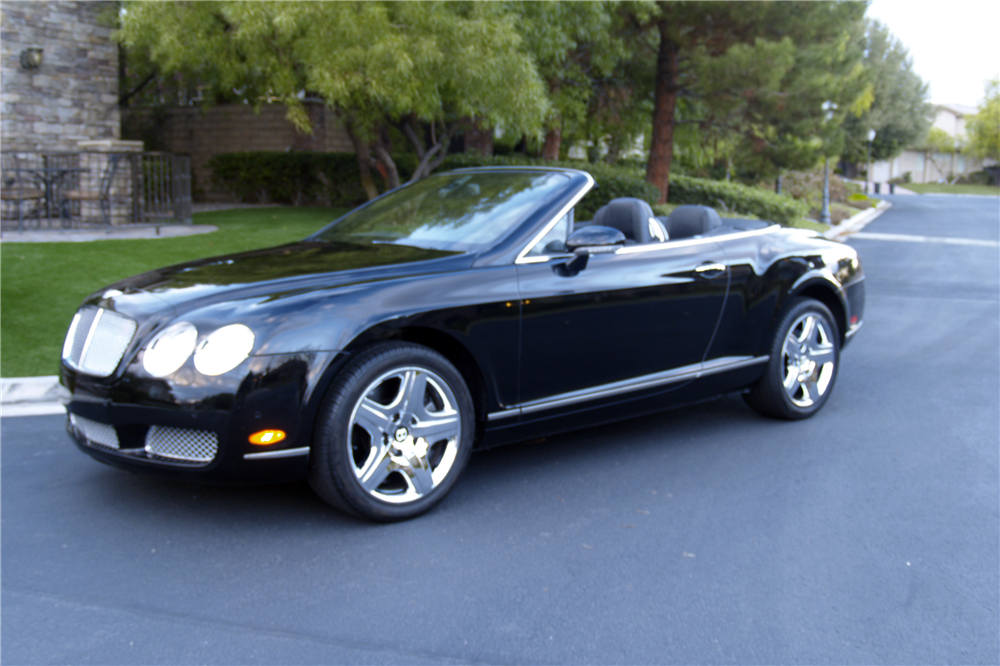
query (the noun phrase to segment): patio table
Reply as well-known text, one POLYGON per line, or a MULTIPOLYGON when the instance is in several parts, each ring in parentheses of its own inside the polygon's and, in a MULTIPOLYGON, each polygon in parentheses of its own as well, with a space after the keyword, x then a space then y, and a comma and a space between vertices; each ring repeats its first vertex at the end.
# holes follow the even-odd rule
POLYGON ((42 184, 44 193, 46 217, 52 219, 52 206, 56 206, 59 217, 65 222, 67 218, 61 201, 54 201, 54 194, 59 191, 57 186, 63 178, 72 173, 84 173, 90 170, 85 168, 67 167, 20 167, 11 170, 17 173, 24 173, 29 174, 42 184))

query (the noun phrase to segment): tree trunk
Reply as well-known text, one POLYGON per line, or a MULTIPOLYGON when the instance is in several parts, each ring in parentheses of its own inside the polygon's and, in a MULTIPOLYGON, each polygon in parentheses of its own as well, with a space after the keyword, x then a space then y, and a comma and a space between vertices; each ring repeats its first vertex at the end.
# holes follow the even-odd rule
MULTIPOLYGON (((556 116, 553 122, 552 128, 547 131, 542 150, 542 158, 549 161, 558 161, 561 147, 561 118, 556 116)), ((548 80, 550 96, 552 100, 560 89, 560 82, 555 77, 548 80)))
POLYGON ((353 121, 348 117, 341 115, 342 124, 354 148, 359 169, 360 180, 369 200, 377 198, 379 194, 374 182, 371 171, 374 161, 371 156, 368 146, 365 142, 360 139, 354 130, 353 121))
POLYGON ((677 96, 678 60, 678 46, 668 35, 668 20, 661 19, 659 26, 661 36, 657 60, 652 139, 649 159, 647 165, 647 181, 656 186, 662 193, 658 203, 666 203, 668 199, 670 167, 672 158, 673 140, 677 96))
POLYGON ((542 158, 549 161, 555 161, 559 159, 561 144, 561 127, 557 125, 549 130, 546 134, 542 150, 542 158))
POLYGON ((387 187, 389 190, 394 189, 400 186, 400 179, 397 167, 391 156, 392 149, 388 126, 383 125, 380 129, 378 138, 374 144, 374 149, 375 157, 382 166, 386 173, 381 173, 387 182, 387 187))
MULTIPOLYGON (((493 129, 484 127, 481 119, 475 119, 467 118, 462 123, 464 130, 464 151, 470 153, 474 152, 484 156, 492 156, 493 152, 493 129)), ((450 146, 443 146, 442 150, 446 152, 450 146)))

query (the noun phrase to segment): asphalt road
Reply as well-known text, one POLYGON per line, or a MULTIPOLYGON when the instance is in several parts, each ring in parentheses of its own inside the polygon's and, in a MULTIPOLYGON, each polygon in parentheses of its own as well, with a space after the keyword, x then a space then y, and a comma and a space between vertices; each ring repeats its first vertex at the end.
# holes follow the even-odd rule
POLYGON ((69 444, 60 416, 8 418, 2 420, 2 646, 4 664, 319 663, 535 663, 1000 664, 1000 460, 1000 209, 996 198, 903 197, 854 240, 868 272, 866 324, 844 354, 836 391, 822 412, 808 422, 786 423, 760 418, 736 398, 476 455, 455 491, 432 514, 400 525, 374 526, 343 517, 316 499, 305 484, 239 489, 180 485, 120 472, 92 461, 69 444), (942 238, 994 243, 948 244, 942 238))

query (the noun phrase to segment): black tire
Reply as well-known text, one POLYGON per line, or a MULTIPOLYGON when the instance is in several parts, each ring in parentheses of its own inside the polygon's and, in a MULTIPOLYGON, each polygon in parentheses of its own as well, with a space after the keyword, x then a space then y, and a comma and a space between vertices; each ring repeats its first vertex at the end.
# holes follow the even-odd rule
POLYGON ((770 357, 764 375, 744 396, 746 403, 761 414, 773 417, 794 420, 808 418, 821 409, 833 390, 839 364, 840 338, 836 322, 829 309, 819 301, 807 298, 797 298, 790 301, 779 321, 770 350, 770 357))
POLYGON ((326 396, 319 415, 311 453, 309 480, 317 495, 336 508, 374 521, 387 522, 407 519, 426 512, 446 495, 466 466, 473 444, 475 418, 471 397, 463 377, 447 359, 429 348, 409 343, 393 342, 377 344, 361 351, 345 367, 326 396), (419 396, 419 405, 413 398, 419 396))

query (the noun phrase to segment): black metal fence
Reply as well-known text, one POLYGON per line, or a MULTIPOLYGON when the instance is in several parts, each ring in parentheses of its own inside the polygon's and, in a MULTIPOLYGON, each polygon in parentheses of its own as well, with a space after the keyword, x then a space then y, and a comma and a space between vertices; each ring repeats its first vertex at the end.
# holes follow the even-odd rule
POLYGON ((189 156, 152 152, 130 153, 84 152, 58 153, 3 152, 2 157, 2 211, 0 215, 3 230, 64 229, 150 224, 191 224, 191 170, 189 156))

